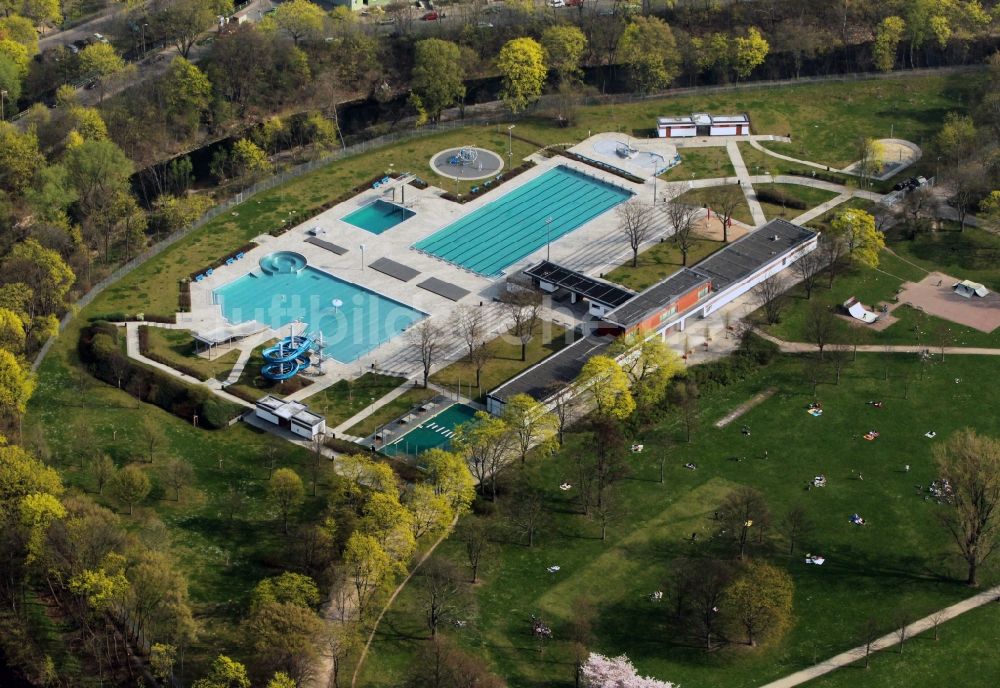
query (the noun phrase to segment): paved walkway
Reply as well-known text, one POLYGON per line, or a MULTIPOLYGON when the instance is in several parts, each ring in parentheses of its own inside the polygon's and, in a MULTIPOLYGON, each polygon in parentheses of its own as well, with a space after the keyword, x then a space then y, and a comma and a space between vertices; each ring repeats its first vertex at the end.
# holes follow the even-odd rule
MULTIPOLYGON (((924 351, 940 352, 943 348, 924 345, 857 345, 856 350, 862 353, 908 353, 915 354, 924 351)), ((763 331, 758 328, 754 328, 755 332, 763 338, 777 345, 783 353, 813 353, 818 351, 818 345, 802 342, 787 342, 763 331)), ((968 347, 944 347, 943 352, 947 355, 973 355, 1000 356, 1000 348, 968 347)), ((839 345, 832 344, 824 346, 825 350, 840 349, 848 351, 854 351, 855 347, 849 344, 839 345)))
POLYGON ((851 199, 855 195, 851 192, 845 192, 839 194, 835 197, 805 212, 791 220, 792 223, 802 225, 822 215, 837 206, 851 199))
POLYGON ((347 430, 371 415, 376 410, 381 408, 401 396, 410 389, 414 389, 411 381, 407 380, 396 388, 384 396, 373 403, 367 405, 358 413, 350 417, 332 430, 338 436, 342 436, 356 442, 358 438, 350 437, 345 434, 347 430))
POLYGON ((750 211, 754 226, 761 226, 767 221, 762 208, 753 189, 750 176, 736 142, 729 139, 725 147, 732 163, 750 211))
POLYGON ((839 171, 829 166, 805 160, 798 159, 793 157, 774 152, 764 147, 757 140, 751 139, 747 142, 754 148, 767 155, 787 161, 812 167, 826 171, 839 171))
MULTIPOLYGON (((864 660, 866 653, 866 645, 861 645, 813 666, 767 684, 761 688, 792 688, 848 665, 864 660)), ((952 619, 966 612, 984 605, 998 598, 1000 594, 1000 586, 996 586, 925 617, 906 626, 905 639, 933 628, 936 625, 952 619)), ((900 634, 896 630, 873 641, 870 648, 871 652, 882 650, 899 644, 900 634)), ((941 661, 948 661, 943 656, 941 661)))

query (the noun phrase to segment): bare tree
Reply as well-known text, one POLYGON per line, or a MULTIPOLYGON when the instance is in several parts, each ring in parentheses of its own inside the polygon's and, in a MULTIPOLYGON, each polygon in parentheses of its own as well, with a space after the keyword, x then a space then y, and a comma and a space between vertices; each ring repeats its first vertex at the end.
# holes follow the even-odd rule
POLYGON ((472 578, 470 582, 474 584, 478 582, 478 574, 484 561, 492 551, 493 547, 489 537, 489 530, 481 518, 473 518, 466 522, 461 532, 461 538, 464 542, 467 559, 472 578))
POLYGON ((580 688, 582 676, 582 669, 590 653, 590 647, 594 641, 593 628, 596 611, 591 601, 585 597, 580 597, 573 600, 571 607, 572 616, 569 627, 569 639, 572 645, 575 688, 580 688))
POLYGON ((552 388, 553 400, 553 412, 557 420, 557 437, 560 447, 563 443, 566 429, 573 418, 579 405, 579 397, 570 383, 555 383, 552 388))
POLYGON ((908 627, 911 621, 911 614, 907 611, 903 609, 898 609, 894 615, 894 623, 898 626, 895 631, 898 641, 898 653, 903 655, 905 641, 908 637, 908 627))
POLYGON ((608 485, 602 490, 595 506, 594 515, 595 520, 599 523, 601 530, 601 540, 605 542, 609 524, 618 519, 621 514, 621 501, 617 490, 614 485, 608 485))
POLYGON ((779 529, 789 542, 789 555, 793 555, 797 544, 810 535, 814 529, 814 524, 804 506, 800 504, 795 504, 785 513, 779 522, 779 529))
POLYGON ((626 237, 633 254, 632 267, 637 267, 638 252, 640 247, 653 233, 652 214, 652 207, 637 198, 633 198, 617 206, 616 213, 619 224, 619 229, 626 237))
POLYGON ((771 325, 779 322, 781 314, 787 300, 785 280, 778 273, 765 279, 752 289, 752 296, 755 304, 764 311, 766 322, 771 325))
POLYGON ((103 490, 113 479, 117 470, 116 466, 110 456, 105 453, 97 453, 91 460, 91 472, 97 488, 98 494, 103 496, 103 490))
POLYGON ((738 549, 738 555, 741 560, 745 557, 747 546, 750 540, 751 529, 769 520, 770 514, 766 501, 762 493, 750 487, 740 487, 730 493, 719 507, 719 520, 727 537, 734 540, 738 549))
POLYGON ((875 618, 869 617, 864 623, 862 627, 862 634, 864 639, 865 649, 865 669, 870 668, 870 659, 872 646, 879 636, 879 627, 878 622, 875 618))
POLYGON ((972 587, 978 586, 978 569, 989 557, 997 546, 1000 527, 1000 440, 978 435, 974 430, 967 428, 954 434, 943 444, 935 445, 933 452, 941 478, 948 480, 951 490, 951 506, 941 517, 942 523, 952 537, 967 567, 966 583, 972 587))
POLYGON ((443 332, 440 327, 429 318, 425 318, 417 325, 409 330, 407 337, 410 343, 417 351, 422 366, 423 386, 426 390, 431 369, 438 356, 443 332))
POLYGON ((492 349, 489 343, 483 342, 473 348, 470 355, 470 361, 476 373, 476 386, 478 389, 481 385, 481 374, 486 365, 492 357, 492 349))
POLYGON ((140 428, 140 438, 149 463, 153 463, 156 453, 160 446, 165 443, 165 436, 162 428, 154 418, 147 417, 142 424, 140 428))
POLYGON ((167 461, 164 467, 164 482, 172 488, 175 492, 175 501, 179 501, 179 495, 181 490, 187 485, 191 483, 194 477, 194 472, 191 464, 179 458, 175 457, 167 461))
POLYGON ((931 621, 934 633, 934 640, 938 641, 940 637, 940 624, 947 620, 944 610, 940 610, 928 616, 931 621))
POLYGON ((697 426, 699 418, 699 391, 694 381, 679 382, 672 387, 670 398, 685 432, 685 441, 690 443, 693 433, 697 426))
POLYGON ((930 210, 934 200, 930 190, 926 187, 920 187, 909 192, 904 198, 902 211, 908 226, 911 232, 919 232, 926 228, 926 223, 923 216, 930 210))
POLYGON ((668 202, 667 207, 667 215, 673 232, 672 239, 682 255, 682 265, 686 266, 689 253, 696 243, 695 228, 695 220, 700 208, 675 202, 668 202))
POLYGON ((839 385, 844 367, 846 366, 850 358, 849 351, 842 345, 836 341, 839 337, 834 337, 830 342, 832 348, 828 349, 826 356, 835 373, 835 384, 839 385))
POLYGON ((837 319, 828 305, 818 301, 811 303, 806 315, 805 329, 807 335, 819 350, 820 359, 824 358, 824 349, 834 335, 837 319))
POLYGON ((987 187, 989 178, 982 166, 975 162, 967 162, 953 171, 949 177, 950 192, 948 200, 958 213, 960 227, 960 231, 964 231, 968 214, 978 200, 988 191, 987 187))
POLYGON ((687 626, 694 637, 704 644, 705 650, 713 650, 716 638, 720 636, 724 617, 718 611, 723 605, 725 593, 734 577, 734 568, 730 563, 714 559, 697 559, 681 558, 677 562, 667 585, 673 607, 673 616, 687 626))
POLYGON ((828 280, 828 288, 832 288, 836 277, 844 271, 849 264, 848 257, 849 253, 847 243, 842 236, 828 231, 821 234, 817 250, 823 269, 827 272, 828 280))
POLYGON ((486 322, 483 308, 467 305, 463 305, 453 312, 452 323, 454 331, 464 342, 468 359, 472 361, 475 350, 482 346, 486 333, 486 322))
POLYGON ((538 291, 521 287, 516 287, 505 292, 501 299, 505 312, 513 323, 510 332, 519 340, 521 347, 521 360, 525 362, 527 345, 533 337, 535 329, 539 322, 542 303, 541 295, 538 291))
POLYGON ((792 267, 802 286, 805 291, 807 299, 811 299, 811 295, 815 288, 819 279, 822 270, 824 266, 824 258, 821 251, 817 249, 802 256, 794 263, 792 267))
POLYGON ((423 604, 426 622, 432 637, 436 636, 440 624, 455 617, 462 607, 463 588, 457 570, 450 560, 439 558, 432 558, 422 569, 422 580, 423 604))
POLYGON ((728 243, 728 230, 732 221, 734 214, 744 200, 744 196, 741 189, 737 186, 727 185, 729 186, 718 187, 718 190, 713 198, 712 204, 718 217, 722 224, 723 232, 723 239, 724 243, 728 243))
POLYGON ((515 489, 513 494, 506 502, 503 512, 506 520, 515 531, 526 539, 527 548, 533 547, 536 533, 545 518, 544 500, 538 490, 532 487, 528 481, 522 481, 515 489))

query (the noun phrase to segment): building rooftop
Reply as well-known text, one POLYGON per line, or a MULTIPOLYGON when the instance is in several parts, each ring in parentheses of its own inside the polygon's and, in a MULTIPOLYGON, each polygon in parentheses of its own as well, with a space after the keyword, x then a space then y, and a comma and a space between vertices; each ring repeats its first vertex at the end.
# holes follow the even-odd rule
POLYGON ((325 418, 308 410, 303 410, 292 416, 292 420, 296 422, 310 427, 314 427, 325 422, 325 418))
POLYGON ((693 125, 694 121, 692 117, 688 116, 680 116, 676 117, 658 117, 658 123, 662 125, 677 124, 686 124, 693 125))
POLYGON ((649 287, 630 301, 612 311, 605 316, 604 320, 626 328, 642 321, 647 315, 668 305, 673 301, 701 285, 710 282, 709 278, 689 268, 683 268, 665 279, 649 287))
POLYGON ((696 272, 711 279, 713 291, 719 291, 751 274, 777 257, 792 250, 815 236, 816 232, 780 219, 774 219, 759 228, 711 255, 693 267, 696 272))
POLYGON ((713 115, 712 120, 713 124, 726 124, 749 123, 749 117, 745 114, 740 114, 736 115, 713 115))
POLYGON ((515 394, 524 393, 537 400, 542 400, 550 396, 559 385, 568 383, 577 378, 587 360, 595 356, 603 354, 616 338, 609 335, 603 336, 587 335, 523 372, 518 376, 490 392, 489 396, 504 402, 515 394))
POLYGON ((536 279, 547 282, 576 293, 590 300, 604 305, 610 308, 615 308, 635 297, 635 292, 610 283, 587 276, 549 261, 544 261, 534 267, 524 270, 524 274, 536 279))

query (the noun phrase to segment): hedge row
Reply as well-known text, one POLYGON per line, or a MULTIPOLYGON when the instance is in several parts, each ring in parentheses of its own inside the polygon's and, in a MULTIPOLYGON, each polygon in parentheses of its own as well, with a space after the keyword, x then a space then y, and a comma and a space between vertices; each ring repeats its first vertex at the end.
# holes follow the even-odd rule
POLYGON ((82 329, 78 343, 79 358, 95 377, 109 384, 120 388, 142 401, 153 404, 189 422, 196 417, 200 426, 211 429, 226 427, 229 421, 242 413, 243 408, 214 396, 209 390, 189 385, 159 370, 136 363, 128 358, 121 350, 119 342, 119 328, 107 322, 95 322, 82 329))
POLYGON ((755 190, 758 201, 777 205, 781 205, 788 208, 799 209, 803 210, 807 208, 807 204, 802 200, 777 189, 761 189, 759 188, 755 190))
POLYGON ((521 165, 499 174, 488 186, 484 183, 474 187, 475 192, 470 190, 470 193, 459 198, 455 194, 448 192, 441 194, 441 199, 457 202, 464 203, 469 201, 476 197, 496 188, 535 166, 534 161, 527 161, 521 165))
POLYGON ((372 188, 374 184, 389 176, 395 179, 400 177, 400 173, 394 173, 390 175, 382 175, 374 177, 333 199, 313 207, 289 215, 283 224, 270 230, 269 234, 276 237, 285 233, 293 227, 302 223, 337 205, 345 202, 357 195, 372 188))
POLYGON ((770 363, 779 352, 777 345, 750 332, 743 335, 739 347, 733 355, 713 361, 692 366, 687 374, 703 392, 727 386, 739 382, 770 363))
POLYGON ((149 327, 144 325, 138 328, 138 341, 140 353, 146 357, 152 360, 165 365, 187 375, 203 381, 209 379, 204 375, 202 371, 195 369, 173 359, 169 359, 151 350, 149 346, 149 327))
POLYGON ((87 319, 92 322, 100 321, 111 322, 134 322, 141 321, 163 323, 176 323, 175 314, 167 315, 147 313, 128 314, 121 312, 116 312, 91 316, 87 319))

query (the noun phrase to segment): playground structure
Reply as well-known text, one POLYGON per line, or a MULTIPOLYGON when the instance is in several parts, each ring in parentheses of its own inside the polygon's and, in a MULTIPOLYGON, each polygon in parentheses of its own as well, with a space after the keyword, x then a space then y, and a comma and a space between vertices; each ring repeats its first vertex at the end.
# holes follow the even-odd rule
POLYGON ((281 381, 289 379, 306 370, 312 363, 311 353, 315 351, 318 355, 317 366, 322 370, 323 352, 322 333, 317 337, 310 335, 295 335, 283 338, 274 346, 265 349, 262 353, 265 362, 261 369, 262 376, 268 381, 281 381))
POLYGON ((475 164, 478 158, 478 154, 476 149, 471 147, 466 146, 459 149, 457 153, 449 158, 448 163, 451 165, 460 165, 465 166, 475 164))

